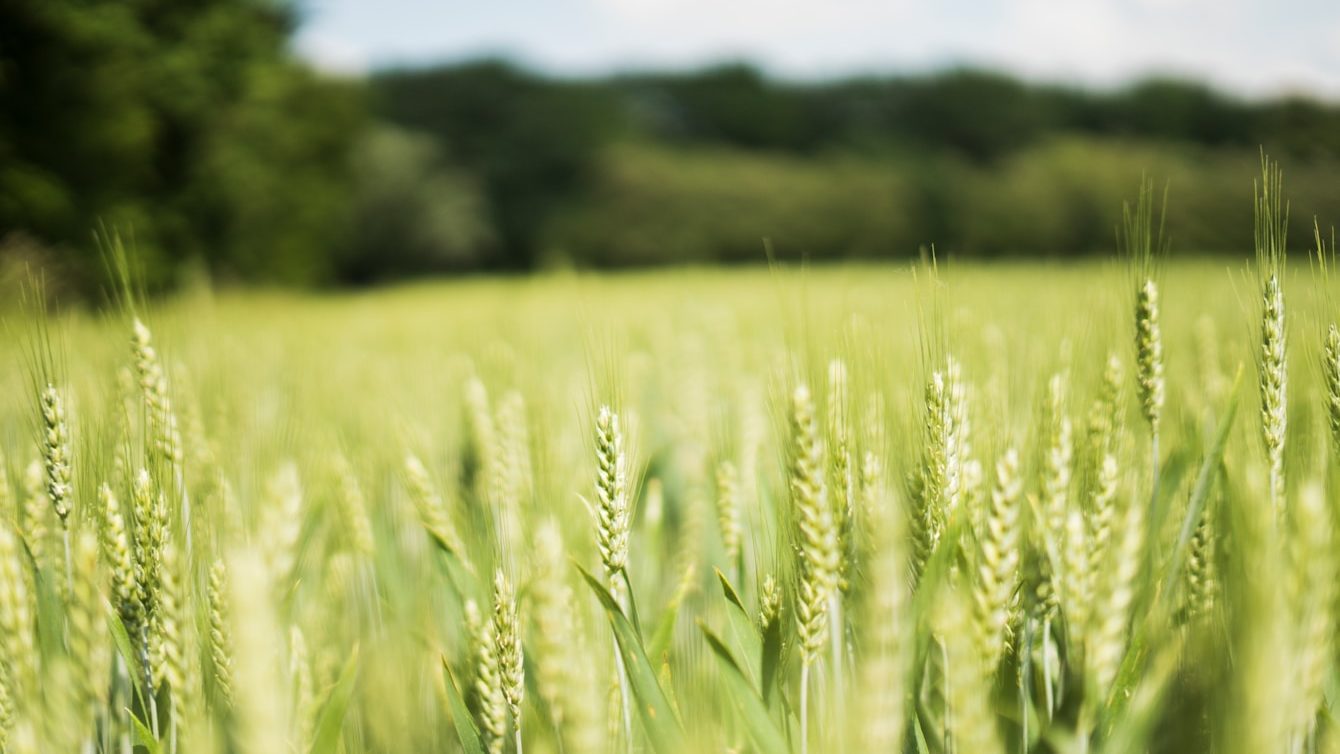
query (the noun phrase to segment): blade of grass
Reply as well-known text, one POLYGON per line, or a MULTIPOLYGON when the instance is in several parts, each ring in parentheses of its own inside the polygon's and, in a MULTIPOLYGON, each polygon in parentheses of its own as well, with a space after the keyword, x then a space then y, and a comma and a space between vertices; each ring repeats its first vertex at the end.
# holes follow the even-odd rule
POLYGON ((477 729, 462 696, 449 664, 444 655, 441 659, 443 670, 443 684, 450 716, 465 754, 488 754, 482 743, 477 729))
POLYGON ((161 744, 154 736, 150 728, 131 712, 127 709, 134 731, 134 742, 136 747, 142 747, 146 750, 146 754, 163 754, 161 744))
MULTIPOLYGON (((638 712, 648 737, 655 749, 662 754, 674 754, 685 750, 684 734, 677 717, 657 679, 657 674, 648 659, 640 636, 633 625, 625 615, 614 598, 599 580, 579 565, 579 571, 599 600, 607 613, 625 669, 638 712)), ((632 603, 631 592, 628 599, 632 603)))
POLYGON ((737 592, 725 574, 717 568, 716 573, 722 589, 723 595, 730 606, 727 611, 730 618, 731 632, 735 639, 741 654, 746 659, 743 668, 752 683, 761 678, 760 665, 762 660, 763 638, 760 634, 757 624, 750 616, 737 592))
POLYGON ((1166 571, 1158 589, 1147 608, 1139 611, 1130 643, 1115 681, 1105 703, 1100 730, 1111 732, 1111 720, 1120 713, 1120 708, 1138 680, 1151 633, 1159 630, 1169 618, 1174 604, 1172 598, 1177 586, 1187 546, 1213 484, 1214 474, 1222 459, 1236 414, 1243 370, 1240 364, 1215 433, 1215 439, 1203 460, 1194 485, 1177 542, 1165 566, 1166 571))
POLYGON ((785 735, 778 728, 761 697, 725 643, 700 620, 697 624, 723 669, 723 675, 732 692, 728 695, 737 709, 750 737, 761 752, 790 752, 785 735))
POLYGON ((359 649, 356 644, 349 658, 344 665, 335 684, 320 711, 310 751, 314 754, 322 752, 336 751, 348 707, 353 695, 357 674, 359 649))

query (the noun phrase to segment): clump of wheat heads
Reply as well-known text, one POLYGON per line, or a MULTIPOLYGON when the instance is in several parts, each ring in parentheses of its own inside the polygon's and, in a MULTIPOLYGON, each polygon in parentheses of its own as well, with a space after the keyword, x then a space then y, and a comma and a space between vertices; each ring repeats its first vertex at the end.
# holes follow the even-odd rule
POLYGON ((463 390, 463 403, 466 427, 468 469, 472 475, 475 494, 482 500, 489 499, 498 476, 496 455, 498 450, 497 432, 487 388, 478 377, 473 376, 466 381, 463 390))
POLYGON ((600 745, 598 727, 589 700, 597 694, 588 662, 582 653, 582 645, 573 593, 564 575, 568 571, 561 532, 556 522, 548 518, 535 530, 535 581, 531 590, 535 630, 533 634, 535 654, 538 659, 534 673, 537 688, 546 705, 560 740, 577 751, 597 751, 600 745))
MULTIPOLYGON (((596 504, 595 511, 597 543, 607 583, 613 596, 623 609, 627 610, 631 594, 625 597, 632 511, 627 489, 628 460, 625 454, 623 435, 620 426, 619 415, 608 406, 602 406, 598 411, 595 424, 596 476, 596 504)), ((622 656, 616 643, 613 648, 623 717, 625 739, 632 743, 631 700, 622 656)))
POLYGON ((997 461, 995 484, 990 495, 990 505, 977 538, 976 569, 977 577, 973 594, 974 622, 976 626, 980 653, 987 667, 994 669, 1005 652, 1010 617, 1011 603, 1018 583, 1020 560, 1022 479, 1020 474, 1018 452, 1013 448, 1008 448, 997 461))
POLYGON ((1270 501, 1277 515, 1283 512, 1285 492, 1285 446, 1288 402, 1287 398, 1288 378, 1286 355, 1285 303, 1282 280, 1286 255, 1288 205, 1283 196, 1282 172, 1277 164, 1262 153, 1262 177, 1255 189, 1255 241, 1258 275, 1261 279, 1262 310, 1258 364, 1261 407, 1262 437, 1267 456, 1270 501))
POLYGON ((43 464, 35 458, 25 468, 23 479, 23 499, 19 524, 23 542, 27 547, 40 571, 48 567, 50 530, 49 521, 52 510, 46 489, 46 478, 43 464))
POLYGON ((766 635, 771 628, 780 620, 783 607, 783 593, 774 574, 768 574, 764 577, 760 590, 758 620, 760 635, 766 635))
POLYGON ((1115 453, 1122 429, 1123 404, 1121 400, 1124 371, 1123 363, 1116 353, 1110 353, 1106 361, 1098 394, 1094 399, 1089 412, 1087 426, 1088 455, 1084 460, 1090 477, 1098 473, 1105 457, 1115 453))
POLYGON ((1140 585, 1139 578, 1143 564, 1145 537, 1145 506, 1126 495, 1122 501, 1118 524, 1100 572, 1101 579, 1095 590, 1095 607, 1090 613, 1090 644, 1087 648, 1087 658, 1093 686, 1099 698, 1107 694, 1116 675, 1126 648, 1133 604, 1140 585))
POLYGON ((471 645, 470 658, 474 680, 472 694, 477 722, 491 754, 501 754, 506 744, 506 729, 507 703, 500 666, 495 628, 492 620, 485 620, 474 600, 467 600, 464 607, 466 630, 471 645))
POLYGON ((849 559, 844 556, 851 552, 853 528, 855 524, 854 507, 857 494, 858 470, 855 463, 851 423, 851 409, 848 371, 844 360, 834 359, 829 363, 827 405, 826 403, 828 456, 831 468, 833 510, 838 530, 840 550, 844 555, 839 566, 839 591, 847 590, 849 559))
POLYGON ((945 724, 945 750, 981 754, 1000 754, 1004 752, 991 702, 991 669, 986 666, 970 633, 962 629, 971 622, 971 611, 966 597, 954 589, 947 589, 938 596, 932 617, 933 629, 943 648, 946 695, 945 724))
POLYGON ((301 477, 297 463, 285 460, 267 482, 265 491, 267 503, 261 510, 261 549, 269 560, 268 568, 277 585, 283 588, 295 573, 304 518, 305 496, 301 477))
POLYGON ((314 687, 314 673, 306 636, 299 625, 293 623, 289 628, 289 673, 292 695, 291 748, 300 751, 310 749, 312 731, 315 724, 318 710, 316 693, 314 687))
MULTIPOLYGON (((1321 371, 1325 388, 1324 402, 1333 451, 1340 455, 1340 328, 1334 320, 1327 324, 1321 354, 1321 371)), ((1337 250, 1334 229, 1332 229, 1332 238, 1329 245, 1324 241, 1319 224, 1314 221, 1314 240, 1315 254, 1320 274, 1320 284, 1323 290, 1321 297, 1328 307, 1333 308, 1332 279, 1337 250)))
POLYGON ((1040 484, 1041 488, 1041 504, 1048 533, 1059 542, 1064 532, 1066 514, 1069 508, 1074 459, 1073 454, 1073 425, 1068 413, 1067 400, 1067 375, 1058 372, 1049 379, 1046 392, 1044 427, 1046 431, 1040 484))
POLYGON ((234 686, 233 675, 233 648, 229 599, 229 580, 226 562, 218 559, 210 568, 207 592, 209 647, 213 671, 214 687, 224 707, 229 708, 233 705, 234 686))
POLYGON ((120 504, 109 485, 103 483, 98 491, 101 520, 100 535, 103 558, 110 570, 111 588, 113 607, 119 614, 129 634, 138 635, 139 628, 145 620, 145 608, 140 596, 135 564, 131 548, 131 542, 120 504))
POLYGON ((1290 566, 1288 599, 1293 616, 1290 626, 1293 633, 1294 661, 1296 665, 1293 690, 1297 697, 1290 706, 1295 715, 1291 733, 1297 740, 1305 740, 1315 733, 1318 709, 1322 701, 1326 676, 1332 664, 1337 566, 1333 548, 1333 517, 1321 483, 1311 483, 1300 490, 1291 518, 1292 528, 1288 542, 1290 566))
POLYGON ((519 754, 522 750, 522 701, 524 696, 525 680, 523 650, 517 601, 514 590, 502 569, 497 569, 494 579, 494 601, 492 623, 492 632, 502 693, 513 722, 516 750, 519 754))
POLYGON ((1332 322, 1328 326, 1323 346, 1322 359, 1322 369, 1326 390, 1325 398, 1328 423, 1331 434, 1333 449, 1340 453, 1340 329, 1332 322))
POLYGON ((962 488, 961 430, 960 401, 955 397, 962 393, 958 383, 961 378, 957 363, 952 357, 947 360, 945 369, 933 372, 926 386, 923 458, 912 485, 913 514, 912 519, 912 562, 914 579, 919 579, 928 561, 937 548, 949 518, 958 505, 962 488))
POLYGON ((105 580, 98 558, 98 540, 91 531, 85 530, 74 540, 72 549, 73 577, 71 588, 71 598, 67 612, 67 645, 75 671, 73 677, 77 687, 73 695, 77 706, 73 713, 81 731, 92 730, 98 714, 106 702, 106 692, 110 684, 111 652, 111 637, 105 626, 105 580))
POLYGON ((729 461, 723 461, 717 466, 716 481, 716 494, 718 523, 725 556, 732 575, 739 576, 736 567, 740 557, 743 535, 742 513, 739 495, 739 476, 734 464, 729 461))
POLYGON ((905 520, 882 475, 876 470, 881 464, 868 452, 862 466, 861 496, 869 502, 868 528, 873 555, 869 561, 870 595, 863 604, 860 625, 863 631, 862 654, 858 675, 861 751, 896 751, 902 746, 905 734, 907 681, 911 655, 910 626, 907 608, 911 601, 906 573, 908 559, 905 520))
POLYGON ((628 564, 631 511, 627 490, 627 464, 618 414, 604 405, 598 412, 595 427, 595 441, 597 466, 596 485, 596 522, 597 544, 608 585, 616 599, 622 599, 623 585, 620 581, 628 564))
POLYGON ((339 490, 336 498, 341 524, 340 528, 346 535, 355 554, 364 559, 369 560, 375 555, 375 542, 365 496, 361 484, 351 464, 343 454, 336 456, 336 471, 338 476, 339 490))
POLYGON ((1087 512, 1089 533, 1088 538, 1089 547, 1088 562, 1096 569, 1102 568, 1107 561, 1117 512, 1116 503, 1119 481, 1119 467, 1115 454, 1107 453, 1101 459, 1094 479, 1089 488, 1089 500, 1087 512))
POLYGON ((8 526, 0 526, 0 660, 9 697, 22 705, 27 699, 36 697, 38 690, 38 651, 33 630, 33 615, 29 584, 24 572, 22 546, 18 538, 8 526))
POLYGON ((791 443, 789 480, 798 557, 796 608, 797 625, 801 654, 800 709, 802 754, 808 749, 808 683, 812 666, 818 657, 829 630, 829 598, 836 591, 840 556, 837 528, 827 491, 824 446, 817 422, 814 401, 807 386, 801 385, 793 391, 791 406, 791 443))
POLYGON ((1155 225, 1155 191, 1152 179, 1142 179, 1135 204, 1124 202, 1120 238, 1124 252, 1130 260, 1134 274, 1136 295, 1135 312, 1136 382, 1141 411, 1150 431, 1151 487, 1156 488, 1158 483, 1160 430, 1165 399, 1163 340, 1160 318, 1160 296, 1158 282, 1158 262, 1168 249, 1164 234, 1167 194, 1164 190, 1155 225))
POLYGON ((231 611, 231 628, 235 650, 235 682, 238 689, 246 689, 247 693, 239 694, 230 720, 241 751, 289 751, 290 712, 281 672, 275 661, 275 650, 283 641, 279 618, 271 598, 275 588, 266 566, 266 557, 251 549, 236 552, 228 559, 229 585, 228 594, 231 611))
POLYGON ((166 686, 169 692, 170 726, 170 740, 175 741, 185 732, 189 721, 196 711, 198 679, 193 627, 194 623, 184 580, 184 565, 175 544, 169 540, 162 551, 160 572, 159 606, 151 615, 151 658, 154 668, 153 677, 156 689, 166 686))
POLYGON ((40 406, 43 423, 42 445, 48 497, 58 518, 63 531, 68 532, 74 494, 71 470, 70 434, 64 401, 55 386, 48 384, 40 395, 40 406))
POLYGON ((1039 483, 1040 489, 1041 527, 1037 534, 1044 554, 1045 578, 1039 587, 1048 619, 1052 619, 1058 609, 1071 607, 1066 604, 1065 563, 1064 554, 1073 470, 1073 429, 1067 406, 1067 375, 1057 372, 1048 382, 1043 410, 1042 462, 1039 483))
POLYGON ((183 458, 182 442, 170 396, 167 377, 153 343, 150 330, 140 319, 134 318, 132 325, 132 353, 149 423, 150 441, 154 450, 175 469, 179 467, 183 458))
POLYGON ((156 688, 151 661, 151 629, 161 608, 160 600, 162 588, 162 561, 168 535, 165 503, 148 472, 142 469, 136 475, 132 491, 134 530, 134 569, 137 598, 144 614, 144 620, 138 624, 141 657, 148 688, 156 688))
POLYGON ((447 504, 439 494, 426 467, 416 455, 408 454, 404 462, 404 473, 407 490, 421 525, 436 545, 458 558, 467 570, 471 570, 471 563, 462 540, 452 520, 447 504))
POLYGON ((1184 598, 1184 616, 1187 621, 1195 621, 1210 614, 1214 607, 1219 590, 1218 565, 1216 561, 1218 544, 1214 522, 1214 498, 1210 499, 1201 514, 1188 545, 1186 565, 1186 592, 1184 598))

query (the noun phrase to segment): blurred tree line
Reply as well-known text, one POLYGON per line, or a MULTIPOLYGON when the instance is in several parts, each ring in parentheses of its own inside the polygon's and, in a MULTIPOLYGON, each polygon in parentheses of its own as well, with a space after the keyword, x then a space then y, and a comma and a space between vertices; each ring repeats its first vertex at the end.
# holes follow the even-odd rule
POLYGON ((1283 159, 1299 232, 1318 214, 1325 225, 1340 214, 1340 106, 1296 97, 1243 102, 1193 82, 1158 79, 1108 93, 1034 84, 978 70, 797 84, 773 80, 742 64, 672 75, 642 74, 583 80, 549 78, 499 61, 377 73, 366 79, 337 79, 315 73, 294 59, 287 43, 301 18, 287 0, 8 0, 0 5, 0 269, 35 260, 78 288, 93 288, 104 274, 92 232, 109 227, 133 239, 150 285, 168 287, 193 270, 219 279, 304 284, 357 283, 446 271, 531 269, 555 265, 615 265, 760 261, 766 236, 781 258, 905 258, 927 243, 959 256, 1072 255, 1109 251, 1120 206, 1144 172, 1171 181, 1170 227, 1180 250, 1244 254, 1251 240, 1251 182, 1260 146, 1283 159))

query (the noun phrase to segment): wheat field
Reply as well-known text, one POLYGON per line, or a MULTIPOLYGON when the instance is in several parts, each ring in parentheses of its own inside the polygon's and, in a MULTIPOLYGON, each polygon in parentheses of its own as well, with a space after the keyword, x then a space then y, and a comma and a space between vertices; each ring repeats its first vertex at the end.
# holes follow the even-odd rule
POLYGON ((1333 286, 1298 238, 1290 265, 1268 190, 1258 206, 1258 259, 1234 264, 1156 255, 1145 204, 1134 205, 1123 237, 1133 256, 1078 265, 918 263, 904 266, 712 270, 465 280, 347 294, 188 291, 169 299, 39 315, 16 306, 5 314, 0 356, 0 739, 6 752, 1020 752, 1340 752, 1335 722, 1336 508, 1329 483, 1340 423, 1340 342, 1333 286))

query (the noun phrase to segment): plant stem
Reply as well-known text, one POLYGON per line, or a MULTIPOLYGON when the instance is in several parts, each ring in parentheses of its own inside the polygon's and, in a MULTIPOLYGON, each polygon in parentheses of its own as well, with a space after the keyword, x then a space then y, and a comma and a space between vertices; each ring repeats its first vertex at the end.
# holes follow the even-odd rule
POLYGON ((624 729, 627 751, 631 752, 633 747, 630 700, 626 677, 626 672, 616 639, 614 645, 614 655, 622 705, 624 729))
MULTIPOLYGON (((113 695, 119 699, 119 695, 128 691, 133 695, 133 684, 124 658, 118 651, 115 655, 114 673, 116 682, 114 688, 113 695)), ((124 720, 124 725, 121 729, 120 742, 120 747, 122 754, 132 754, 132 749, 130 735, 130 727, 128 719, 122 718, 118 715, 118 719, 124 720)), ((126 718, 130 715, 129 711, 132 701, 128 701, 120 705, 124 710, 126 718)))
POLYGON ((1032 617, 1024 620, 1024 639, 1023 650, 1018 675, 1018 687, 1021 727, 1021 738, 1019 751, 1024 752, 1028 750, 1029 731, 1028 700, 1028 687, 1031 680, 1031 660, 1034 634, 1033 630, 1034 624, 1032 617))
POLYGON ((956 754, 953 737, 952 709, 950 703, 953 691, 950 687, 949 656, 945 642, 939 639, 938 644, 941 655, 941 673, 944 686, 943 740, 944 751, 950 754, 956 754))
MULTIPOLYGON (((150 716, 150 728, 156 740, 159 736, 159 729, 156 698, 154 692, 152 674, 152 668, 149 655, 149 638, 147 625, 140 625, 140 659, 144 674, 144 703, 150 716)), ((148 621, 139 621, 143 624, 148 621)))
POLYGON ((190 508, 190 500, 184 484, 184 475, 179 464, 174 464, 174 480, 181 495, 181 501, 182 521, 185 546, 184 550, 188 558, 191 552, 192 534, 190 508))
POLYGON ((799 703, 800 713, 800 732, 801 754, 808 754, 808 685, 811 662, 802 662, 799 703))
POLYGON ((1046 618, 1043 623, 1042 644, 1042 656, 1044 683, 1045 705, 1049 721, 1055 712, 1050 649, 1051 629, 1051 618, 1046 618))
MULTIPOLYGON (((834 710, 833 723, 834 730, 841 725, 845 707, 843 664, 844 656, 844 642, 841 593, 835 588, 829 598, 830 642, 832 651, 833 703, 834 710)), ((837 749, 842 750, 840 741, 837 749)))
MULTIPOLYGON (((1159 483, 1159 435, 1156 428, 1151 430, 1151 489, 1150 500, 1151 508, 1157 499, 1159 483)), ((1274 499, 1272 489, 1272 500, 1274 499)))
POLYGON ((62 532, 65 562, 65 588, 68 592, 74 588, 71 548, 70 537, 70 533, 68 521, 62 520, 62 532))

